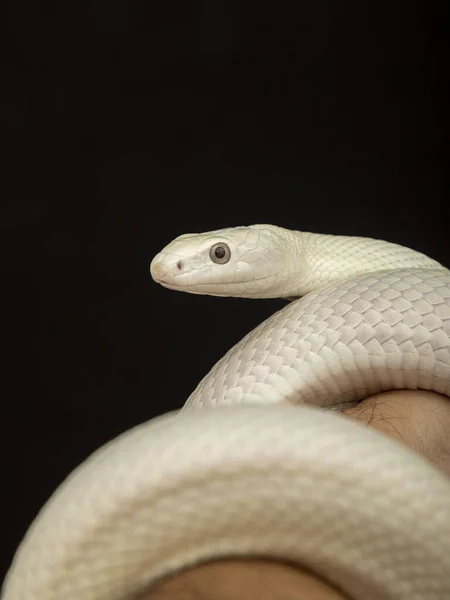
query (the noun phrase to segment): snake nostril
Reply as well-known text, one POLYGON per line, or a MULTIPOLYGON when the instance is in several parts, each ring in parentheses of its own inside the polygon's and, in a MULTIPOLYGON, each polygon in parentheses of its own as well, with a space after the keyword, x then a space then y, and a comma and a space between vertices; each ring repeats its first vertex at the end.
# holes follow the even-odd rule
POLYGON ((182 270, 183 268, 183 264, 181 260, 179 262, 178 260, 176 267, 177 265, 178 270, 182 270))

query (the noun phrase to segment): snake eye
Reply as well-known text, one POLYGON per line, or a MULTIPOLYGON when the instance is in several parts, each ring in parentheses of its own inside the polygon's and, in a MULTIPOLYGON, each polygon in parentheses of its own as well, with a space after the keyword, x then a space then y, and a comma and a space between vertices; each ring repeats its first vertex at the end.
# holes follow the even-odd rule
POLYGON ((229 247, 223 243, 217 243, 212 246, 209 254, 211 259, 214 263, 223 264, 227 263, 230 260, 231 254, 229 247))

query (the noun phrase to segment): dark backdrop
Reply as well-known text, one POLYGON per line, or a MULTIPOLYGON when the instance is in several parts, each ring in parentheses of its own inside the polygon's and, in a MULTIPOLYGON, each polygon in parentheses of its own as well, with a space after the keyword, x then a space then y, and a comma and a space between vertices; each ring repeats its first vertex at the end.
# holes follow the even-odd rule
POLYGON ((173 3, 126 0, 75 0, 56 3, 10 0, 2 4, 3 75, 1 101, 1 139, 7 153, 2 165, 0 226, 5 266, 2 289, 7 320, 3 332, 5 392, 1 400, 1 566, 4 570, 32 518, 61 480, 98 446, 132 426, 161 413, 180 407, 202 376, 231 345, 283 303, 212 298, 179 294, 157 287, 148 275, 148 265, 153 255, 178 234, 235 225, 266 222, 302 230, 380 237, 414 247, 450 266, 448 193, 443 156, 445 83, 449 58, 444 43, 448 21, 440 3, 405 0, 378 4, 350 0, 298 3, 290 10, 282 3, 254 3, 220 0, 173 3))

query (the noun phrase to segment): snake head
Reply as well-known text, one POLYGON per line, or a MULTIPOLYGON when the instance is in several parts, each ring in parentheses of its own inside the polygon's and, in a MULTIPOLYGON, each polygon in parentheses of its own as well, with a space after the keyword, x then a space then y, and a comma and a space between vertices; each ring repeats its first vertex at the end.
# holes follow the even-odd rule
POLYGON ((170 289, 193 293, 220 296, 253 297, 278 297, 282 288, 283 274, 286 270, 288 251, 284 229, 270 225, 252 225, 217 230, 201 233, 184 234, 176 238, 154 257, 150 265, 151 276, 158 283, 170 289))

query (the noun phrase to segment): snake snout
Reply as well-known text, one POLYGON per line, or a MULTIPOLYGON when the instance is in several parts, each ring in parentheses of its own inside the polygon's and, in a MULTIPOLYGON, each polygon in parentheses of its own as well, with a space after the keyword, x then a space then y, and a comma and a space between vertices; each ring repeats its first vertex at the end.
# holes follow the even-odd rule
POLYGON ((160 261, 160 257, 159 259, 157 255, 152 261, 150 265, 150 273, 155 282, 159 282, 164 281, 164 278, 168 276, 169 273, 167 268, 160 261))

